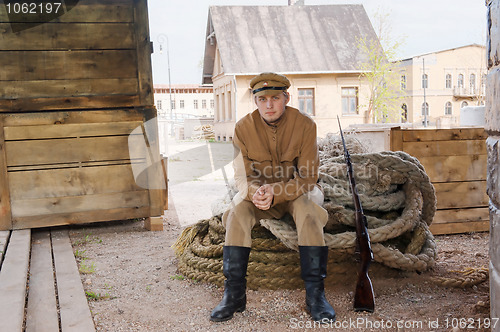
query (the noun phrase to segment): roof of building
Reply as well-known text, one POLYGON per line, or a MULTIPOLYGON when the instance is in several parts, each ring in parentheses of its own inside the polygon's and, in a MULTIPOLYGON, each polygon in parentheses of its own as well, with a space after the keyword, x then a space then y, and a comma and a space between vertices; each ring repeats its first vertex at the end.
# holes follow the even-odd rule
POLYGON ((412 60, 415 58, 426 56, 428 55, 442 53, 452 51, 459 49, 466 48, 474 47, 486 49, 486 46, 475 43, 476 44, 470 44, 456 47, 442 50, 415 55, 411 57, 398 60, 402 62, 412 60))
POLYGON ((213 73, 216 47, 218 48, 222 62, 224 73, 233 75, 254 74, 266 71, 270 71, 288 74, 297 73, 360 72, 359 65, 365 57, 358 51, 357 42, 360 37, 378 40, 363 5, 315 5, 313 6, 210 6, 207 25, 203 83, 209 83, 213 73))

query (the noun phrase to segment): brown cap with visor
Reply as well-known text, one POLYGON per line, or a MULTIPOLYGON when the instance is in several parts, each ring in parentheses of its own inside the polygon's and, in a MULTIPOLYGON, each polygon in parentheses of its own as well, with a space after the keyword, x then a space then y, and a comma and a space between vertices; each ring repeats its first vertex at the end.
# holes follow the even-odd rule
POLYGON ((291 85, 289 80, 284 76, 280 74, 269 72, 264 72, 254 77, 250 82, 250 87, 254 96, 270 95, 274 95, 283 91, 286 91, 291 85))

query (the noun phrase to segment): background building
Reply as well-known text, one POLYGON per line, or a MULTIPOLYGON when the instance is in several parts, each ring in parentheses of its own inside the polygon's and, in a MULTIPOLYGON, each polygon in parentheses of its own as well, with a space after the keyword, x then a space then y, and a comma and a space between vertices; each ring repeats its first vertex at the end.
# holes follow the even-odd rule
POLYGON ((406 98, 404 103, 401 107, 403 122, 410 122, 416 125, 425 125, 425 114, 427 114, 427 124, 439 126, 458 125, 460 118, 460 111, 461 107, 484 105, 487 67, 485 62, 486 56, 486 47, 474 44, 466 46, 420 55, 401 61, 401 87, 406 93, 406 98))
POLYGON ((160 117, 177 122, 181 122, 187 118, 196 118, 213 117, 214 111, 214 99, 212 86, 202 86, 194 84, 187 85, 154 85, 154 101, 160 117))
POLYGON ((291 97, 290 105, 312 116, 317 124, 319 137, 338 130, 336 115, 340 116, 344 126, 364 122, 364 114, 359 111, 359 106, 368 103, 368 85, 360 80, 360 63, 368 60, 357 48, 358 38, 378 39, 362 5, 343 5, 291 6, 216 6, 210 7, 208 16, 203 74, 203 84, 213 84, 215 100, 214 127, 216 140, 227 141, 232 139, 235 122, 256 108, 248 86, 251 78, 261 72, 270 71, 281 73, 287 76, 292 84, 289 90, 291 97))

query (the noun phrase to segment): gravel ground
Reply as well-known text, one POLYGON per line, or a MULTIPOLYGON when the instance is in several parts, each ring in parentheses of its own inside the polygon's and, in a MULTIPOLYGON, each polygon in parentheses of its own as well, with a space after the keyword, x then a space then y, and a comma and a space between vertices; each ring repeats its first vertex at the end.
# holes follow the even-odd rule
MULTIPOLYGON (((225 184, 221 173, 213 172, 211 167, 200 165, 200 151, 207 149, 202 147, 192 154, 193 147, 200 148, 199 143, 187 143, 190 148, 180 145, 173 148, 169 165, 169 208, 165 213, 164 232, 150 232, 144 229, 142 220, 133 220, 72 226, 70 232, 75 254, 87 271, 81 275, 95 323, 98 331, 286 331, 302 330, 320 331, 329 330, 354 331, 486 331, 489 318, 489 286, 487 281, 471 288, 447 288, 433 282, 431 278, 438 276, 457 277, 454 271, 474 267, 488 267, 488 233, 474 233, 436 237, 439 253, 436 265, 432 270, 421 274, 385 269, 370 272, 375 292, 376 310, 373 314, 353 312, 352 302, 355 279, 352 275, 331 275, 327 277, 326 296, 337 312, 337 322, 332 325, 314 326, 305 310, 305 293, 302 289, 290 290, 248 290, 247 310, 227 322, 215 323, 209 321, 209 314, 222 297, 223 290, 213 285, 185 279, 177 270, 177 260, 171 247, 185 226, 209 216, 211 199, 224 195, 225 184), (196 168, 196 173, 182 173, 196 168)), ((230 144, 215 144, 211 153, 215 164, 223 165, 232 152, 230 144)))

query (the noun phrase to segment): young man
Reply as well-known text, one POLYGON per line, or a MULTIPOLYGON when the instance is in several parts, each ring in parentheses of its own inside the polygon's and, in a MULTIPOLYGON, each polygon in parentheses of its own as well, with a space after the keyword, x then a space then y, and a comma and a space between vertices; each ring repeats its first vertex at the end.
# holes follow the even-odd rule
POLYGON ((244 311, 246 306, 246 275, 251 244, 251 229, 261 218, 280 218, 288 212, 293 218, 297 229, 301 268, 301 275, 305 283, 307 309, 314 320, 335 320, 335 313, 331 305, 326 300, 324 292, 328 251, 324 240, 323 229, 327 222, 328 214, 321 206, 325 197, 317 184, 319 162, 316 131, 316 126, 313 120, 294 108, 287 106, 290 96, 287 90, 291 84, 285 76, 274 73, 262 73, 251 80, 250 85, 257 109, 237 122, 233 139, 235 150, 235 159, 234 163, 236 184, 239 190, 240 201, 224 213, 222 221, 226 229, 225 242, 223 250, 223 272, 226 278, 223 299, 211 314, 211 321, 223 321, 231 319, 234 313, 244 311))

